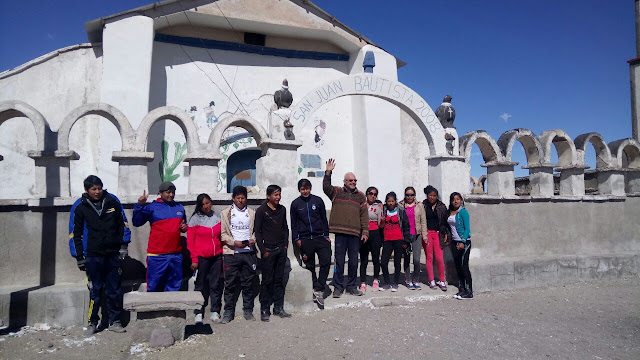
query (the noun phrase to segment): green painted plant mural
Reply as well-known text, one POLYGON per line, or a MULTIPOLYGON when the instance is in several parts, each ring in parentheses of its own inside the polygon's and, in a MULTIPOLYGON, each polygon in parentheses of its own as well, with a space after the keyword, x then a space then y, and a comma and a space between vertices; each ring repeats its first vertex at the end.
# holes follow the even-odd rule
POLYGON ((187 143, 181 145, 178 141, 174 143, 175 151, 173 159, 173 163, 169 164, 168 154, 169 150, 169 143, 163 139, 161 148, 162 156, 162 160, 158 163, 160 177, 162 181, 174 181, 181 176, 178 174, 174 174, 174 171, 183 160, 186 154, 187 148, 187 143))

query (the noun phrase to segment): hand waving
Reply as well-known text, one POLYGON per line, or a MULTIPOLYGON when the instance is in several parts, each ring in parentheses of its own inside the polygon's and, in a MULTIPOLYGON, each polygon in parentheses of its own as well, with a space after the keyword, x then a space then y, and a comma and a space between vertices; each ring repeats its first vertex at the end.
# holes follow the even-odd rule
POLYGON ((326 171, 333 171, 335 168, 335 159, 331 158, 326 162, 326 171))

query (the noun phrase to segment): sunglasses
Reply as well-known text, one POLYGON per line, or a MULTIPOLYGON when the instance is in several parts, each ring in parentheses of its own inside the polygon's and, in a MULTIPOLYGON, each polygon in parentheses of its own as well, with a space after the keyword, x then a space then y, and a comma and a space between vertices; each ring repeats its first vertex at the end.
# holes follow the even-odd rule
POLYGON ((357 180, 355 179, 347 179, 344 181, 351 182, 357 182, 357 180))
POLYGON ((369 191, 368 195, 376 196, 377 198, 378 194, 379 193, 370 192, 369 191))
POLYGON ((405 196, 409 197, 416 196, 416 194, 413 194, 405 193, 405 196))

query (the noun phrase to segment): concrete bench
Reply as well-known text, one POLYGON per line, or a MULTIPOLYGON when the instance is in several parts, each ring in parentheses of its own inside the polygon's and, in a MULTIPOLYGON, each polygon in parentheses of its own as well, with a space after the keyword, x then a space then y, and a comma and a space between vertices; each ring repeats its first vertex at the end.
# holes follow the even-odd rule
POLYGON ((123 298, 123 308, 132 312, 131 321, 131 329, 133 341, 140 342, 149 342, 155 329, 169 329, 174 340, 179 341, 184 339, 186 323, 186 311, 198 309, 202 307, 204 303, 204 299, 200 292, 188 291, 177 291, 175 292, 134 292, 126 293, 123 298))

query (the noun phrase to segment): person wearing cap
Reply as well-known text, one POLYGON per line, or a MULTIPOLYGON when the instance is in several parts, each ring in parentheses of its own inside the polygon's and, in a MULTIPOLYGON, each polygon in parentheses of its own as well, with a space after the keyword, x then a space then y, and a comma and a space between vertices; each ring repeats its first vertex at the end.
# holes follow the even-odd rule
POLYGON ((182 286, 182 259, 180 234, 187 231, 186 217, 183 205, 174 201, 176 186, 169 181, 160 183, 159 190, 159 197, 148 205, 147 202, 148 196, 145 190, 134 206, 132 221, 135 227, 139 227, 149 222, 151 227, 147 250, 147 292, 178 291, 182 286))

